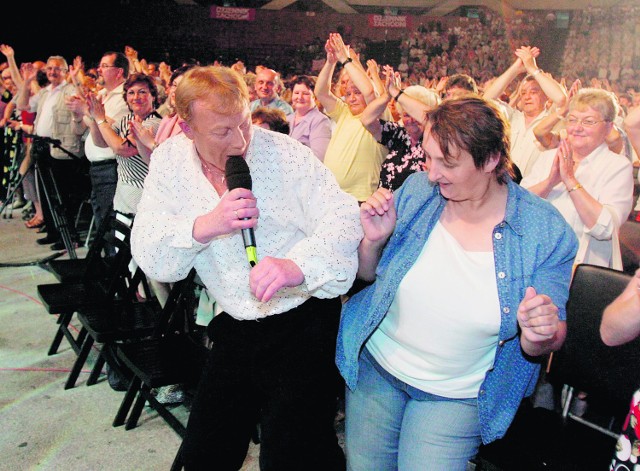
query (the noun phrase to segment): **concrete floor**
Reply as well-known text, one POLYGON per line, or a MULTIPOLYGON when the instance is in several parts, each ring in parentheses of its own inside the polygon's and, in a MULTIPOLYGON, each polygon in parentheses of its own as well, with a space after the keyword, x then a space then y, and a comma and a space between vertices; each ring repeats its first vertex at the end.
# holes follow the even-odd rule
MULTIPOLYGON (((38 262, 54 254, 49 247, 37 245, 35 241, 44 235, 25 227, 19 210, 14 210, 12 219, 0 218, 0 347, 0 470, 169 470, 180 443, 179 437, 152 409, 145 408, 137 428, 127 431, 122 427, 114 428, 111 424, 124 394, 111 389, 105 380, 91 387, 85 385, 92 362, 85 366, 74 389, 64 390, 64 382, 76 356, 65 340, 58 353, 48 357, 47 352, 56 329, 55 317, 47 313, 38 298, 36 288, 38 284, 56 282, 55 278, 38 262)), ((258 470, 257 459, 259 447, 252 444, 242 471, 258 470)), ((189 413, 184 405, 176 406, 175 412, 185 424, 189 413)), ((79 248, 78 256, 83 257, 87 249, 79 248)))

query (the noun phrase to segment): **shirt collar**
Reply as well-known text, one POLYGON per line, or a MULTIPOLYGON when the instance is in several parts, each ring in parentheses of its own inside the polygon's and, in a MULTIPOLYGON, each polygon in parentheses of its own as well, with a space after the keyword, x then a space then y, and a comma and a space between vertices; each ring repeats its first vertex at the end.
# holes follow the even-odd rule
POLYGON ((520 216, 517 208, 520 207, 519 201, 522 195, 518 190, 519 185, 509 178, 507 183, 508 187, 508 193, 507 204, 503 223, 508 225, 517 235, 522 236, 524 233, 520 216))
POLYGON ((59 85, 55 87, 51 84, 48 86, 50 92, 54 92, 60 90, 65 86, 67 85, 67 81, 65 80, 63 80, 59 85))

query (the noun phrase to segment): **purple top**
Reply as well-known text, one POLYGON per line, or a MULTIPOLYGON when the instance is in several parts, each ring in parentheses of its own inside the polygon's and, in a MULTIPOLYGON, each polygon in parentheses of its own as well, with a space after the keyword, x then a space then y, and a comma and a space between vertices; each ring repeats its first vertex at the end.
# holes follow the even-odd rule
POLYGON ((287 118, 290 128, 289 136, 297 140, 310 148, 322 162, 331 137, 331 123, 328 117, 321 112, 317 107, 314 107, 294 125, 295 113, 289 114, 287 118))

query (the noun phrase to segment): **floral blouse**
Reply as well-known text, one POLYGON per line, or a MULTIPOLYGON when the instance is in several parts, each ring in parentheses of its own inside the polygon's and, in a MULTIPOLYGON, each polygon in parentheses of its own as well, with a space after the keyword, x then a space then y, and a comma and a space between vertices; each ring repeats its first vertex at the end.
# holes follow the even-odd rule
POLYGON ((394 191, 398 189, 406 179, 410 175, 416 172, 425 171, 425 155, 421 145, 422 138, 414 145, 411 144, 411 139, 404 127, 392 121, 380 120, 382 127, 382 131, 380 143, 388 148, 389 152, 382 164, 381 168, 379 186, 394 191))

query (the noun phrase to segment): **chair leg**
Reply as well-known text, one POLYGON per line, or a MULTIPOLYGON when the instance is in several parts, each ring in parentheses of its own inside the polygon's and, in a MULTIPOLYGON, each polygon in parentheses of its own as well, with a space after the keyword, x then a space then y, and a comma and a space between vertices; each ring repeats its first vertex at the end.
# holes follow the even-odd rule
MULTIPOLYGON (((94 341, 93 337, 84 335, 85 339, 83 343, 78 356, 70 372, 64 388, 66 390, 70 389, 74 387, 80 372, 86 361, 93 345, 94 341)), ((86 329, 83 327, 82 331, 86 333, 86 329)))
POLYGON ((177 452, 171 467, 169 471, 180 471, 183 469, 184 465, 182 458, 182 451, 183 447, 181 442, 181 444, 177 452))
POLYGON ((140 416, 144 406, 146 402, 146 398, 144 392, 144 390, 149 388, 144 384, 142 384, 140 389, 135 403, 132 409, 126 424, 125 427, 126 430, 130 430, 136 427, 140 416))
POLYGON ((574 388, 570 386, 565 384, 563 387, 563 391, 564 401, 562 405, 562 419, 566 422, 573 397, 574 388))
POLYGON ((73 313, 63 313, 58 316, 57 321, 58 327, 55 335, 48 352, 49 356, 56 354, 57 352, 63 337, 64 337, 64 329, 66 329, 71 320, 73 313))
POLYGON ((138 377, 134 377, 131 382, 127 391, 122 401, 118 411, 112 425, 116 427, 120 426, 124 424, 132 404, 141 387, 141 381, 138 377))
POLYGON ((91 386, 96 384, 100 375, 102 374, 102 370, 104 366, 105 362, 105 358, 104 358, 106 346, 104 344, 98 355, 96 361, 89 377, 87 381, 87 386, 91 386))
POLYGON ((75 338, 69 328, 70 323, 73 313, 69 316, 69 322, 65 326, 61 326, 64 335, 67 339, 70 345, 78 356, 80 353, 81 346, 87 334, 86 330, 82 329, 75 338))

